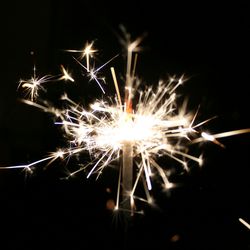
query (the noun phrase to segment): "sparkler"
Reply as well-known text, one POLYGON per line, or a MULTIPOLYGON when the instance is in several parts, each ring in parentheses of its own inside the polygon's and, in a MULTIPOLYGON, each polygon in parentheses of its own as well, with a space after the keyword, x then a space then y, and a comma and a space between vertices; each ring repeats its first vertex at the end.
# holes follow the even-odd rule
MULTIPOLYGON (((60 99, 66 103, 66 107, 59 109, 52 106, 40 98, 39 93, 46 90, 44 84, 49 81, 68 80, 74 83, 74 79, 61 64, 61 75, 57 77, 46 76, 38 78, 34 67, 34 76, 29 80, 21 80, 19 86, 27 91, 28 97, 23 102, 54 115, 56 120, 55 124, 60 126, 69 146, 54 152, 46 157, 26 165, 3 167, 1 169, 21 168, 30 171, 39 164, 47 162, 47 166, 57 159, 65 160, 82 153, 87 152, 92 160, 87 164, 80 165, 78 169, 70 172, 69 177, 81 171, 87 171, 87 179, 95 173, 98 179, 106 167, 114 165, 119 171, 117 194, 115 210, 122 210, 132 215, 136 212, 135 199, 152 204, 153 200, 150 194, 153 187, 152 179, 160 178, 163 189, 169 189, 175 185, 169 181, 168 170, 160 165, 159 159, 166 157, 171 159, 181 166, 184 171, 188 171, 188 162, 193 161, 202 166, 202 155, 194 155, 188 152, 191 145, 207 141, 223 146, 224 145, 216 139, 250 132, 250 128, 220 133, 213 135, 200 130, 201 126, 214 118, 211 118, 197 123, 198 110, 193 113, 188 111, 186 101, 181 107, 177 105, 176 89, 186 81, 185 77, 175 78, 170 78, 166 81, 159 81, 157 87, 147 86, 143 89, 139 89, 140 81, 135 73, 137 60, 137 54, 142 38, 126 43, 127 52, 125 82, 125 90, 120 92, 120 86, 118 82, 114 67, 111 67, 111 74, 117 92, 114 98, 97 100, 86 108, 75 102, 64 93, 60 99), (144 188, 144 193, 143 197, 136 194, 140 182, 144 188)), ((99 67, 94 67, 93 55, 97 50, 93 48, 93 42, 87 44, 83 50, 67 50, 72 53, 80 53, 80 57, 74 59, 86 72, 89 78, 97 83, 103 93, 105 93, 102 83, 97 76, 101 69, 114 60, 115 56, 99 67)))

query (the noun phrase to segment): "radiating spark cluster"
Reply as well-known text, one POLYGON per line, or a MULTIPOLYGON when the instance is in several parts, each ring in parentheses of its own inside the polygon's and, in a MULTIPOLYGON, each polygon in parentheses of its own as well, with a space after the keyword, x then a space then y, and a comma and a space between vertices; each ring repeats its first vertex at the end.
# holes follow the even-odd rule
MULTIPOLYGON (((83 153, 88 153, 91 159, 88 163, 80 162, 80 168, 71 172, 70 176, 74 175, 80 171, 87 171, 87 178, 94 174, 98 177, 109 166, 116 166, 119 173, 116 204, 115 209, 122 209, 121 205, 125 198, 120 196, 127 196, 131 206, 123 208, 135 210, 134 203, 136 198, 149 203, 153 202, 150 193, 154 186, 152 180, 161 178, 164 189, 171 188, 174 184, 169 181, 168 170, 159 163, 159 159, 170 158, 181 166, 183 170, 188 170, 188 162, 193 161, 201 165, 202 161, 201 155, 194 155, 189 153, 189 147, 194 144, 206 141, 210 141, 223 147, 217 138, 243 133, 250 132, 249 128, 212 135, 200 130, 201 126, 211 119, 197 123, 197 112, 188 112, 186 102, 178 106, 176 90, 185 80, 184 76, 177 78, 170 78, 166 81, 160 80, 157 86, 147 86, 140 90, 140 82, 135 72, 138 51, 141 38, 127 43, 127 59, 126 72, 124 83, 124 91, 120 91, 121 86, 117 83, 122 80, 117 78, 114 68, 111 66, 111 73, 116 91, 114 98, 105 98, 97 100, 86 108, 75 102, 65 94, 60 98, 65 104, 63 109, 55 108, 39 98, 40 91, 45 91, 44 83, 50 81, 67 80, 74 82, 75 80, 61 64, 61 70, 62 74, 58 77, 45 76, 38 79, 34 68, 34 76, 29 80, 21 80, 19 86, 25 90, 28 97, 24 102, 54 115, 56 120, 55 124, 62 127, 63 137, 67 138, 67 147, 54 152, 42 159, 26 165, 13 166, 4 168, 22 168, 30 170, 34 166, 45 162, 49 164, 58 159, 67 159, 83 153), (121 169, 126 167, 133 168, 132 185, 129 190, 121 191, 128 176, 121 174, 121 169), (132 157, 132 165, 125 166, 121 165, 121 157, 126 158, 132 157), (145 193, 143 197, 138 197, 137 190, 139 182, 144 186, 145 193), (131 151, 125 155, 125 146, 131 151)), ((95 68, 93 55, 97 50, 93 48, 93 43, 87 43, 83 50, 67 50, 71 52, 80 54, 79 58, 72 57, 86 72, 90 80, 94 80, 105 94, 104 88, 97 75, 102 68, 113 61, 114 57, 101 66, 95 68)))
POLYGON ((46 91, 46 90, 43 86, 43 84, 52 80, 52 76, 46 75, 42 77, 37 77, 36 74, 36 69, 34 66, 33 71, 33 77, 27 80, 22 80, 22 78, 19 82, 19 86, 17 87, 20 87, 24 89, 27 97, 32 101, 36 101, 35 100, 39 95, 39 91, 46 91))

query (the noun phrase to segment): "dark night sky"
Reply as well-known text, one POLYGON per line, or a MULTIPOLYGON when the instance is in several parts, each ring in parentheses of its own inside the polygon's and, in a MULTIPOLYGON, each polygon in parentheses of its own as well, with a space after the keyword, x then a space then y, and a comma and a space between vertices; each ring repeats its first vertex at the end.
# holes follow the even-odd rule
MULTIPOLYGON (((191 107, 195 108, 200 104, 201 120, 218 114, 217 119, 210 123, 208 127, 213 133, 250 127, 249 116, 249 57, 250 9, 248 4, 239 3, 213 4, 204 3, 194 4, 169 1, 119 1, 115 3, 104 1, 53 1, 49 0, 37 1, 11 1, 5 2, 5 7, 1 7, 1 58, 0 109, 0 166, 24 164, 39 159, 62 144, 60 133, 53 125, 50 116, 19 102, 23 94, 16 89, 20 78, 30 78, 34 62, 40 75, 58 73, 61 62, 76 72, 78 68, 70 55, 62 51, 66 49, 79 49, 88 41, 95 40, 95 44, 99 50, 98 58, 101 64, 122 50, 117 38, 120 24, 124 25, 133 38, 147 32, 143 44, 144 50, 139 56, 138 73, 144 81, 154 83, 168 75, 179 75, 184 74, 191 78, 179 91, 189 97, 191 107), (31 50, 35 55, 31 57, 31 50)), ((180 178, 182 185, 172 191, 170 195, 158 194, 158 209, 146 207, 144 217, 135 217, 124 239, 124 233, 121 224, 106 210, 105 205, 111 195, 104 190, 115 183, 112 171, 105 174, 98 181, 88 180, 81 176, 66 181, 61 179, 60 164, 25 179, 25 174, 19 170, 0 170, 0 249, 36 249, 40 248, 93 249, 100 247, 112 249, 139 249, 143 248, 164 249, 250 249, 250 231, 237 221, 240 216, 250 223, 249 174, 249 162, 250 135, 247 134, 223 139, 226 149, 211 145, 205 147, 205 166, 201 169, 194 168, 189 175, 180 178)), ((85 82, 89 85, 79 90, 68 89, 72 95, 84 102, 100 94, 98 87, 85 82)), ((52 86, 55 95, 61 88, 52 86)), ((113 87, 107 90, 108 95, 113 93, 113 87)), ((122 67, 121 60, 116 63, 122 67)))

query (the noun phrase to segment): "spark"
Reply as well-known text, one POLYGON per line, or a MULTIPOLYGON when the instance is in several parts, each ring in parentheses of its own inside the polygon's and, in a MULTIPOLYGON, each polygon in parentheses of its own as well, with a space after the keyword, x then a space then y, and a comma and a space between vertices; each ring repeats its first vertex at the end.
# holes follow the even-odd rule
POLYGON ((39 90, 41 90, 46 91, 44 87, 41 85, 52 80, 52 76, 48 75, 41 77, 40 78, 36 76, 36 68, 34 65, 33 71, 33 75, 30 79, 26 80, 22 80, 22 78, 19 82, 18 88, 21 87, 24 89, 25 89, 26 95, 27 97, 28 95, 32 102, 33 101, 39 96, 39 90))
POLYGON ((100 79, 103 81, 105 81, 104 78, 100 78, 97 75, 102 68, 104 67, 114 59, 119 55, 117 55, 115 56, 102 65, 96 69, 95 68, 91 69, 90 69, 82 64, 78 59, 74 58, 77 63, 88 72, 88 76, 91 82, 91 80, 93 80, 97 83, 103 93, 104 94, 105 94, 104 87, 103 89, 101 82, 100 84, 100 79))
MULTIPOLYGON (((190 146, 206 141, 225 146, 216 139, 250 132, 250 128, 214 134, 210 134, 201 130, 201 126, 209 122, 212 118, 198 122, 198 110, 194 113, 187 110, 187 102, 179 105, 176 91, 186 80, 185 76, 177 77, 171 77, 166 80, 160 80, 157 86, 145 86, 143 90, 139 88, 141 82, 135 73, 138 53, 141 49, 139 46, 142 41, 141 37, 131 42, 126 43, 127 54, 125 78, 118 79, 114 67, 111 67, 111 73, 116 92, 116 97, 97 100, 86 108, 79 103, 76 103, 64 93, 61 99, 64 103, 62 108, 56 108, 39 98, 39 89, 45 90, 41 85, 50 80, 57 80, 46 76, 37 79, 34 68, 34 76, 29 80, 25 81, 21 80, 19 85, 28 90, 29 100, 25 99, 23 102, 55 116, 55 125, 60 126, 62 130, 62 134, 69 146, 65 149, 52 152, 49 156, 25 165, 2 167, 0 169, 22 168, 27 169, 45 162, 49 165, 56 160, 77 157, 81 154, 89 154, 91 160, 76 170, 70 172, 69 176, 73 176, 81 171, 87 171, 87 179, 94 175, 98 178, 107 167, 115 167, 119 173, 116 202, 114 210, 130 211, 133 215, 136 211, 136 200, 152 204, 154 200, 151 194, 155 186, 154 180, 159 179, 163 182, 163 189, 170 189, 176 185, 169 180, 169 168, 161 167, 160 159, 164 158, 169 159, 182 167, 183 171, 188 171, 188 167, 191 161, 201 165, 203 164, 202 154, 196 155, 189 153, 190 146), (144 191, 144 197, 137 194, 140 184, 144 191), (124 83, 124 91, 120 92, 119 83, 122 79, 124 83)), ((112 62, 117 56, 115 56, 99 67, 94 68, 91 59, 97 50, 93 49, 93 43, 87 43, 83 50, 67 50, 71 52, 81 52, 81 59, 73 58, 88 74, 90 79, 96 81, 103 93, 106 93, 97 75, 103 67, 112 62), (81 60, 86 59, 85 64, 81 60)), ((61 64, 62 75, 58 80, 74 80, 61 64)))
POLYGON ((245 128, 247 129, 242 129, 230 131, 220 133, 216 134, 212 134, 212 135, 208 133, 204 132, 201 133, 201 137, 197 138, 192 141, 193 144, 198 143, 204 141, 210 141, 223 147, 224 147, 224 145, 220 143, 217 139, 218 138, 228 137, 232 136, 237 135, 248 133, 250 132, 250 128, 245 128))
POLYGON ((64 67, 65 66, 61 65, 61 69, 62 73, 63 74, 61 78, 59 78, 59 80, 63 80, 67 81, 68 80, 72 82, 74 82, 74 80, 64 67))
POLYGON ((93 48, 93 43, 94 43, 93 41, 90 43, 87 42, 84 48, 85 49, 79 50, 67 50, 65 51, 71 52, 75 52, 79 53, 80 51, 81 55, 80 57, 82 60, 85 56, 86 60, 86 68, 89 73, 90 69, 90 58, 94 56, 92 55, 97 52, 97 50, 93 48))
POLYGON ((52 152, 50 155, 50 156, 43 158, 39 160, 33 162, 29 164, 21 165, 12 166, 4 167, 0 167, 0 169, 17 169, 19 168, 31 171, 31 167, 35 166, 43 162, 45 162, 49 161, 48 165, 49 164, 50 164, 58 158, 63 158, 63 155, 66 153, 60 150, 59 150, 55 152, 52 152))
POLYGON ((250 224, 245 221, 244 219, 240 218, 239 217, 239 221, 250 230, 250 224))

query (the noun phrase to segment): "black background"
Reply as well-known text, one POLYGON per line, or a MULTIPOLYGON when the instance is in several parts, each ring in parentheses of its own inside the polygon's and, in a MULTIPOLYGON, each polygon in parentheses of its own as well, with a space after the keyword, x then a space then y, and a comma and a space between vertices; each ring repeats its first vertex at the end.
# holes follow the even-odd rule
MULTIPOLYGON (((62 52, 66 49, 81 49, 87 41, 95 40, 95 45, 99 50, 97 63, 102 63, 122 51, 117 35, 121 33, 118 26, 122 24, 134 38, 147 32, 138 63, 138 75, 149 84, 154 84, 160 79, 168 76, 184 74, 190 78, 180 90, 180 94, 188 96, 190 107, 195 109, 200 104, 200 120, 215 115, 219 116, 206 127, 214 133, 250 127, 249 116, 249 35, 250 29, 249 4, 237 2, 221 4, 203 3, 193 4, 176 1, 117 1, 116 3, 104 1, 43 1, 8 1, 1 9, 1 54, 0 103, 0 166, 25 164, 41 158, 61 145, 60 132, 54 126, 50 116, 19 102, 23 94, 17 90, 19 78, 29 78, 35 63, 38 74, 57 74, 61 63, 72 69, 75 74, 79 69, 69 54, 62 52)), ((53 165, 54 170, 38 171, 32 176, 26 178, 25 173, 20 170, 0 170, 0 249, 63 249, 92 249, 101 247, 108 249, 250 249, 250 231, 237 220, 240 217, 250 222, 249 202, 249 134, 221 139, 226 146, 225 150, 213 144, 204 147, 205 165, 201 169, 197 167, 187 176, 182 178, 182 185, 171 191, 170 195, 158 194, 158 209, 145 207, 145 216, 136 216, 125 234, 122 228, 122 223, 106 209, 106 201, 113 195, 106 192, 106 187, 112 187, 115 182, 113 173, 108 171, 97 181, 80 176, 66 181, 60 179, 62 173, 57 169, 64 168, 60 162, 53 165)), ((86 82, 86 86, 72 91, 72 87, 65 87, 76 100, 86 104, 90 100, 101 95, 100 90, 95 84, 86 82)), ((123 73, 124 68, 120 57, 115 67, 123 73)), ((62 90, 60 85, 52 86, 55 95, 62 90)), ((113 86, 107 85, 107 95, 114 93, 113 86)), ((108 66, 104 73, 110 74, 108 66)))

